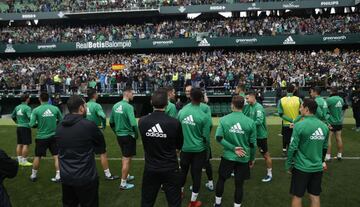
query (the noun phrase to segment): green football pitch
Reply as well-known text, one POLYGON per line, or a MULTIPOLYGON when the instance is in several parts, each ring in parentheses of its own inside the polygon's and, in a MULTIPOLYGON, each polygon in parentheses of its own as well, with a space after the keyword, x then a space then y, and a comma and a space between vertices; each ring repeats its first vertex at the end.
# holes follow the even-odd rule
MULTIPOLYGON (((343 139, 345 147, 344 156, 347 158, 342 161, 333 161, 328 164, 328 171, 324 173, 321 198, 323 207, 360 207, 360 134, 351 129, 354 125, 349 113, 346 114, 343 135, 343 139)), ((289 194, 290 176, 284 169, 284 160, 281 155, 281 142, 282 138, 278 135, 281 129, 279 117, 268 117, 269 141, 269 149, 273 158, 273 180, 269 183, 262 183, 261 179, 265 174, 265 164, 258 152, 255 166, 251 172, 251 179, 245 182, 243 207, 289 207, 291 198, 289 194)), ((41 161, 38 182, 33 183, 28 180, 31 173, 31 167, 20 167, 17 177, 13 179, 6 179, 5 184, 14 207, 39 206, 50 207, 61 206, 61 185, 50 182, 55 173, 52 159, 49 157, 41 161)), ((127 191, 118 190, 119 181, 105 181, 99 161, 97 161, 100 178, 100 206, 106 207, 119 206, 135 207, 140 206, 141 192, 141 182, 144 164, 142 143, 138 139, 137 146, 137 155, 132 163, 131 174, 135 176, 135 189, 127 191)), ((0 147, 15 158, 16 134, 16 128, 10 119, 0 119, 0 147)), ((120 175, 121 167, 121 153, 113 133, 109 127, 105 131, 108 155, 110 159, 110 169, 113 174, 120 175)), ((214 201, 214 192, 210 192, 203 186, 208 177, 203 172, 203 181, 198 200, 202 201, 204 207, 211 207, 214 201)), ((222 148, 213 138, 215 128, 212 132, 213 168, 215 183, 217 179, 217 172, 222 148)), ((231 177, 226 184, 223 199, 223 206, 228 207, 233 206, 234 183, 231 177)), ((192 177, 188 176, 183 207, 187 204, 191 195, 189 188, 192 177)), ((157 207, 167 206, 164 193, 159 192, 156 204, 157 207)), ((34 143, 30 150, 30 157, 34 152, 34 143)), ((218 124, 218 119, 214 117, 214 124, 218 124)), ((308 207, 308 201, 304 198, 304 204, 308 207)), ((32 130, 35 136, 36 130, 32 130)))

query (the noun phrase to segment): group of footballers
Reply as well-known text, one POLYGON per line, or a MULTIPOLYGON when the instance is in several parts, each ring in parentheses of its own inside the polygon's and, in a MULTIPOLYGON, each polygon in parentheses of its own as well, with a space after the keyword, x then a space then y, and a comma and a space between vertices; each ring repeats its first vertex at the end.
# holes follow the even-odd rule
MULTIPOLYGON (((182 144, 179 148, 180 167, 179 186, 182 192, 180 196, 184 196, 184 186, 189 170, 192 176, 191 197, 189 207, 203 206, 201 202, 197 200, 201 183, 202 170, 204 167, 208 176, 208 182, 204 185, 211 191, 215 190, 215 199, 214 206, 221 206, 225 180, 234 175, 235 186, 234 207, 240 207, 243 199, 243 189, 244 181, 250 178, 250 168, 254 167, 256 145, 265 160, 267 172, 262 182, 270 182, 272 178, 272 162, 267 144, 268 132, 266 122, 266 115, 264 107, 256 101, 256 93, 252 92, 245 93, 244 87, 240 85, 237 89, 237 95, 233 96, 231 104, 232 113, 221 118, 215 133, 215 140, 223 146, 223 153, 219 167, 218 180, 214 188, 211 162, 210 134, 212 127, 212 120, 210 107, 206 104, 207 98, 201 89, 188 86, 185 91, 189 102, 183 104, 180 110, 171 102, 175 100, 175 91, 171 86, 159 89, 155 94, 164 93, 167 97, 167 102, 163 112, 179 122, 183 139, 182 144)), ((321 178, 323 169, 326 168, 325 159, 330 160, 331 146, 328 140, 328 134, 335 134, 338 147, 337 159, 341 160, 343 147, 341 138, 342 116, 345 102, 337 93, 336 87, 331 89, 331 96, 325 101, 320 95, 321 90, 316 87, 311 89, 310 94, 312 98, 302 100, 293 94, 296 88, 291 84, 287 89, 288 94, 279 101, 278 108, 279 114, 283 121, 283 150, 287 152, 286 168, 292 175, 290 191, 293 196, 292 207, 301 206, 301 199, 307 189, 313 207, 320 206, 321 178)), ((48 103, 49 97, 48 93, 41 93, 39 98, 41 105, 32 110, 28 105, 30 101, 29 95, 25 94, 21 97, 22 103, 16 107, 12 115, 13 120, 17 123, 17 133, 18 143, 16 151, 19 165, 24 166, 32 166, 31 181, 36 181, 41 157, 45 156, 48 148, 54 158, 56 174, 50 181, 61 182, 58 157, 58 150, 54 136, 57 125, 62 119, 62 114, 58 108, 48 103), (35 157, 32 164, 27 159, 29 146, 32 142, 31 129, 37 127, 37 132, 35 142, 35 157)), ((136 155, 136 143, 139 133, 139 126, 134 114, 134 108, 130 103, 133 99, 133 90, 128 87, 123 90, 123 99, 114 105, 111 112, 109 124, 116 136, 122 152, 122 165, 120 189, 127 190, 135 188, 131 181, 135 179, 130 173, 132 156, 136 155)), ((106 116, 100 104, 96 103, 98 96, 95 90, 88 89, 87 114, 86 118, 94 122, 102 129, 106 129, 106 116)), ((105 146, 104 148, 95 150, 100 157, 106 180, 115 180, 120 178, 110 173, 105 146)), ((140 134, 148 137, 167 138, 165 126, 158 123, 149 129, 140 134)), ((174 202, 168 197, 169 206, 180 206, 180 202, 174 202)), ((143 201, 141 206, 153 206, 147 205, 143 201)))

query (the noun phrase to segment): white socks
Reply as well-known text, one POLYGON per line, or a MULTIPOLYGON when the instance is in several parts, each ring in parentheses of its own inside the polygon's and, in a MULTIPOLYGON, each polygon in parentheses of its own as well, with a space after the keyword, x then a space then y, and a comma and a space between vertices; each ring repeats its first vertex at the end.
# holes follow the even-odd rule
POLYGON ((209 180, 208 183, 209 186, 213 187, 213 180, 209 180))
POLYGON ((337 158, 342 158, 342 153, 338 153, 337 156, 337 158))
POLYGON ((215 197, 215 204, 220 205, 222 201, 222 197, 215 197))
POLYGON ((267 175, 270 177, 272 177, 272 168, 268 168, 267 171, 267 175))
POLYGON ((238 204, 234 203, 234 207, 241 207, 241 204, 238 204))
POLYGON ((60 178, 60 171, 58 171, 60 170, 56 171, 55 179, 59 180, 60 178))
POLYGON ((326 160, 330 160, 331 158, 331 154, 326 154, 325 159, 326 160))
POLYGON ((107 177, 111 177, 111 174, 109 169, 105 169, 107 170, 104 170, 105 176, 107 177))
POLYGON ((191 201, 192 202, 196 201, 198 196, 198 193, 196 193, 192 192, 191 201))
POLYGON ((125 179, 126 180, 121 179, 121 186, 126 186, 127 184, 127 180, 125 179))
POLYGON ((32 178, 36 178, 37 176, 37 174, 38 170, 36 170, 32 169, 32 173, 30 177, 32 178))
POLYGON ((23 163, 24 161, 22 156, 17 156, 18 163, 23 163))

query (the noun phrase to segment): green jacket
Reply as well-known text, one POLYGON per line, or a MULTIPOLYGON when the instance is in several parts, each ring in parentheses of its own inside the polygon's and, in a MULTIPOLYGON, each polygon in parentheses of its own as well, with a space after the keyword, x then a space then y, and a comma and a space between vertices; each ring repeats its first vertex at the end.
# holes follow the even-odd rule
POLYGON ((87 119, 94 122, 96 125, 103 129, 107 128, 106 127, 106 116, 101 105, 97 103, 93 100, 89 100, 91 101, 87 102, 87 114, 86 119, 87 119))
POLYGON ((26 102, 24 102, 22 103, 16 107, 12 113, 12 118, 15 122, 17 125, 17 127, 23 127, 30 128, 29 124, 31 116, 31 109, 26 102))
POLYGON ((256 124, 257 136, 258 139, 264 139, 268 137, 268 134, 266 124, 266 115, 265 110, 263 106, 257 102, 253 105, 249 105, 249 116, 255 123, 256 124))
POLYGON ((223 158, 228 160, 237 162, 246 163, 255 159, 256 145, 256 137, 257 139, 256 130, 256 126, 254 121, 245 115, 241 112, 233 112, 225 116, 220 119, 219 124, 216 131, 216 138, 219 143, 224 147, 223 158), (242 147, 246 153, 245 157, 239 157, 234 151, 236 147, 242 147), (219 137, 223 139, 219 140, 219 137))
POLYGON ((177 112, 175 104, 174 104, 169 101, 168 100, 168 104, 165 109, 165 114, 169 115, 171 117, 176 118, 177 116, 177 112))
POLYGON ((39 139, 46 139, 50 138, 55 135, 55 131, 58 123, 62 121, 62 115, 59 109, 55 106, 51 105, 47 103, 44 103, 34 109, 31 115, 29 126, 33 127, 37 126, 37 134, 36 138, 39 139))
POLYGON ((183 107, 184 108, 179 111, 177 119, 181 122, 184 140, 182 151, 187 152, 201 152, 208 149, 210 141, 211 115, 204 113, 202 107, 199 105, 194 105, 190 103, 183 107))
POLYGON ((123 100, 114 105, 112 109, 112 112, 110 118, 110 125, 117 136, 127 136, 129 135, 137 139, 138 138, 137 127, 138 129, 137 121, 134 114, 134 110, 133 106, 128 103, 127 101, 123 100))
POLYGON ((326 124, 314 116, 305 116, 303 121, 296 124, 295 125, 292 136, 288 151, 288 157, 285 166, 287 170, 291 168, 293 161, 295 168, 304 172, 318 172, 323 170, 322 162, 323 163, 322 157, 323 155, 323 151, 327 149, 328 145, 328 140, 329 130, 326 124))
POLYGON ((321 120, 321 121, 326 122, 326 119, 328 115, 328 107, 327 103, 324 98, 320 97, 322 96, 317 96, 315 99, 315 100, 318 105, 317 110, 315 116, 321 120))
POLYGON ((343 107, 345 104, 344 99, 339 96, 331 96, 326 100, 327 102, 328 107, 329 111, 329 114, 327 118, 329 124, 334 125, 342 125, 343 123, 343 107))
POLYGON ((242 111, 244 115, 249 116, 250 110, 250 106, 247 102, 246 100, 246 96, 245 93, 240 93, 239 95, 243 97, 244 99, 244 106, 242 111))

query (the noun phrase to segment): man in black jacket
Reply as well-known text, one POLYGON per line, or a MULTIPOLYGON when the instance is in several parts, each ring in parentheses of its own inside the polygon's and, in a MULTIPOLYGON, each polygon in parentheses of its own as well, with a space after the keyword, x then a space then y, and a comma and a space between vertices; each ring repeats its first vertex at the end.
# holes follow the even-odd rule
POLYGON ((353 112, 353 116, 355 120, 356 125, 354 129, 358 132, 360 132, 360 85, 357 85, 354 89, 351 94, 351 99, 353 112))
POLYGON ((165 114, 165 108, 168 103, 168 97, 166 91, 158 90, 153 95, 151 100, 154 108, 154 112, 147 116, 143 117, 139 120, 139 128, 143 143, 145 154, 145 165, 143 177, 141 207, 153 207, 157 196, 157 194, 162 184, 165 192, 169 207, 181 207, 181 193, 180 174, 176 150, 182 149, 183 139, 181 125, 179 121, 165 114))
POLYGON ((9 197, 5 188, 3 185, 3 182, 5 178, 12 178, 16 176, 18 171, 18 162, 10 158, 5 152, 0 149, 0 206, 3 207, 11 207, 11 205, 9 197))
POLYGON ((66 115, 64 119, 58 127, 56 131, 56 137, 59 149, 59 156, 60 172, 62 183, 62 199, 64 207, 76 207, 80 205, 82 207, 95 207, 99 206, 98 196, 99 180, 95 160, 95 148, 104 147, 105 143, 103 135, 99 128, 91 121, 85 119, 87 110, 85 101, 78 95, 74 95, 68 99, 67 104, 70 114, 66 115))

